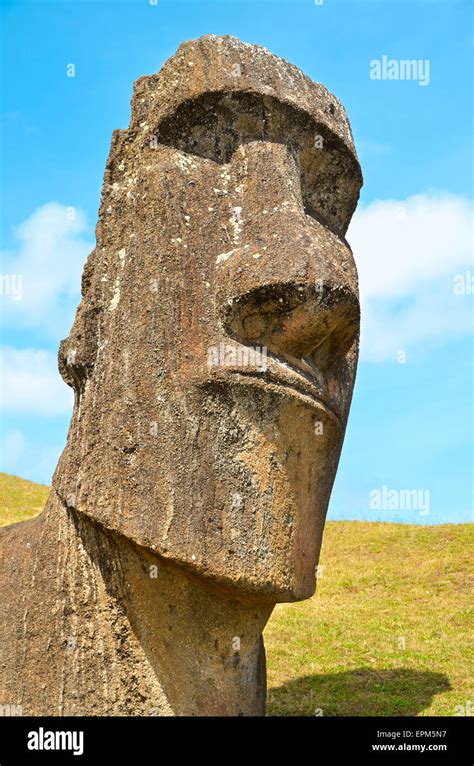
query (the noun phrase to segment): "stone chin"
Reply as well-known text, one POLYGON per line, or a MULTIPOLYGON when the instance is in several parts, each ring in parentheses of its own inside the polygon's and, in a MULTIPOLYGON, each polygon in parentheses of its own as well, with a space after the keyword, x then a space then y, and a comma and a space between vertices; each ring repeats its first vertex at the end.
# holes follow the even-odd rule
POLYGON ((209 409, 215 412, 210 428, 209 448, 205 461, 210 468, 209 480, 217 489, 214 506, 221 509, 222 536, 220 549, 206 566, 213 577, 230 576, 230 584, 243 590, 252 591, 275 602, 306 599, 315 591, 315 573, 327 509, 342 444, 341 424, 333 412, 309 396, 276 383, 271 383, 244 373, 235 373, 232 380, 221 379, 209 385, 209 409))

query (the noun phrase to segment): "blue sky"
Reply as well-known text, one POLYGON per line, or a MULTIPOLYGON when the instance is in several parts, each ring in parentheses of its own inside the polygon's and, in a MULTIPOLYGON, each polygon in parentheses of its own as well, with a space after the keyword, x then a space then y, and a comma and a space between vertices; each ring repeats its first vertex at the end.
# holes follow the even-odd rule
POLYGON ((259 43, 294 63, 340 98, 348 112, 365 178, 360 204, 348 234, 360 271, 363 317, 361 358, 344 450, 330 506, 330 518, 369 519, 429 524, 472 520, 473 323, 472 254, 472 58, 474 43, 471 3, 463 0, 385 1, 297 0, 199 1, 163 0, 54 2, 2 0, 2 137, 4 156, 1 170, 4 199, 1 215, 2 282, 2 470, 48 484, 66 437, 70 411, 70 393, 57 374, 55 357, 59 340, 68 334, 79 296, 80 276, 86 255, 92 247, 101 186, 112 130, 128 126, 133 80, 157 71, 183 40, 210 33, 234 35, 247 42, 259 43), (429 81, 414 80, 371 80, 371 62, 382 58, 428 62, 429 81), (418 491, 420 502, 401 509, 403 490, 418 491), (75 64, 75 77, 67 77, 67 64, 75 64), (392 503, 373 501, 378 491, 392 503))

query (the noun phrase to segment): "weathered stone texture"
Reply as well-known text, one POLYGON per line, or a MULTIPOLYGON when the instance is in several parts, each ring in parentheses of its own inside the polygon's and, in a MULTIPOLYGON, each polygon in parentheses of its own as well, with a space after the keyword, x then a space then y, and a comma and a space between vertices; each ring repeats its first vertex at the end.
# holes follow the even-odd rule
POLYGON ((75 403, 67 444, 57 468, 48 506, 39 518, 4 530, 2 539, 5 552, 7 655, 3 665, 6 701, 35 714, 256 714, 264 711, 265 673, 262 631, 275 603, 312 596, 324 522, 344 434, 357 362, 359 311, 356 267, 344 235, 356 205, 362 179, 345 110, 327 90, 263 48, 225 37, 208 36, 182 45, 159 73, 135 82, 130 128, 115 132, 106 169, 94 249, 84 269, 81 302, 69 337, 60 344, 59 367, 65 381, 75 389, 75 403), (210 351, 223 345, 236 351, 236 361, 210 367, 210 351), (237 351, 265 348, 267 368, 255 362, 243 365, 237 351))

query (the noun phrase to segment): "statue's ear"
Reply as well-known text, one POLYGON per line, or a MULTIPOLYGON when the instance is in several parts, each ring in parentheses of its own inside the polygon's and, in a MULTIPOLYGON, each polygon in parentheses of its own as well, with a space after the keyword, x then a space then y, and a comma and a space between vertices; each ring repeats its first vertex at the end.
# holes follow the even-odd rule
POLYGON ((69 336, 60 343, 58 355, 58 367, 63 380, 79 394, 83 391, 87 380, 91 375, 95 364, 97 353, 97 340, 101 309, 100 302, 94 300, 92 282, 93 271, 92 267, 94 252, 89 257, 82 276, 82 300, 77 310, 76 316, 69 336))

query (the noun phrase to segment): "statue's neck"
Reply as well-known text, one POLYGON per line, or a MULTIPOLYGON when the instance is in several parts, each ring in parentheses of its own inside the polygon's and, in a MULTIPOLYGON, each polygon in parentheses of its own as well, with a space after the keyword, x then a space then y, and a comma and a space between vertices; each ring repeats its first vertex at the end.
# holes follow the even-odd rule
POLYGON ((274 606, 251 598, 244 599, 185 574, 181 569, 169 565, 121 536, 107 532, 83 515, 67 510, 57 498, 52 504, 48 525, 58 526, 58 566, 66 567, 62 582, 64 623, 61 631, 69 645, 70 673, 66 675, 61 714, 78 712, 68 701, 82 698, 85 690, 77 688, 83 678, 77 667, 88 663, 87 676, 95 666, 97 675, 95 692, 102 714, 170 715, 256 715, 264 713, 265 695, 265 659, 261 634, 274 606))

